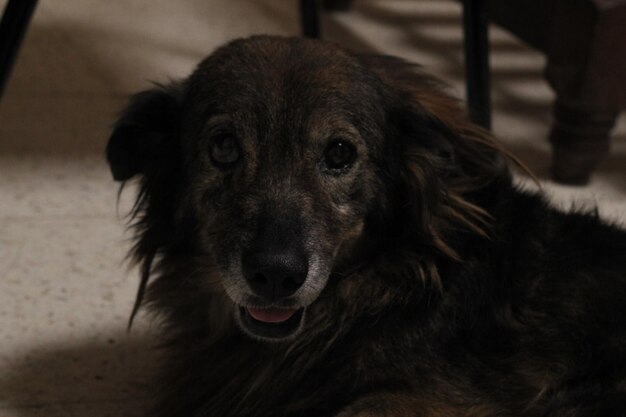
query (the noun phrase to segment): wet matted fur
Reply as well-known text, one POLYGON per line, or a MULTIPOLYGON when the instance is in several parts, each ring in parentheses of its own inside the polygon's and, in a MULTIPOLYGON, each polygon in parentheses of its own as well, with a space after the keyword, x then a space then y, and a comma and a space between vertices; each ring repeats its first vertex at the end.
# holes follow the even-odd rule
POLYGON ((506 154, 487 132, 469 123, 457 102, 444 93, 441 85, 414 65, 392 57, 352 54, 330 43, 295 38, 255 37, 232 42, 212 54, 185 80, 135 95, 117 123, 106 152, 114 176, 119 182, 139 177, 140 191, 134 212, 136 240, 133 256, 144 267, 137 305, 143 300, 163 321, 165 359, 152 416, 174 417, 539 416, 626 416, 626 232, 590 213, 562 213, 550 207, 542 196, 515 188, 505 161, 506 154))

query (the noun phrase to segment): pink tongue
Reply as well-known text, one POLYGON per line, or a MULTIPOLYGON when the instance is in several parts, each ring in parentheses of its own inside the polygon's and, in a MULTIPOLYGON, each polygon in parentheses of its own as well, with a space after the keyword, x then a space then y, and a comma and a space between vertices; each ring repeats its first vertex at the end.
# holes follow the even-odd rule
POLYGON ((262 322, 271 323, 278 323, 283 322, 289 319, 298 310, 294 309, 265 308, 247 308, 248 313, 255 319, 262 322))

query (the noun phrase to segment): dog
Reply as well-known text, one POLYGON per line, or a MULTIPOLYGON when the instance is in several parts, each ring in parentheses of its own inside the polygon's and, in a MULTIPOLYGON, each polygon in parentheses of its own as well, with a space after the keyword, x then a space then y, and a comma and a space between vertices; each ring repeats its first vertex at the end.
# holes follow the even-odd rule
POLYGON ((163 362, 151 417, 347 417, 626 416, 626 231, 601 220, 595 212, 562 212, 551 207, 541 194, 513 185, 510 155, 487 131, 472 124, 442 84, 413 64, 394 57, 351 53, 332 43, 309 39, 257 36, 230 42, 205 59, 188 78, 135 94, 115 125, 107 147, 107 156, 114 179, 123 183, 137 177, 140 189, 132 215, 136 242, 131 254, 141 267, 141 279, 133 316, 144 303, 162 322, 163 362))

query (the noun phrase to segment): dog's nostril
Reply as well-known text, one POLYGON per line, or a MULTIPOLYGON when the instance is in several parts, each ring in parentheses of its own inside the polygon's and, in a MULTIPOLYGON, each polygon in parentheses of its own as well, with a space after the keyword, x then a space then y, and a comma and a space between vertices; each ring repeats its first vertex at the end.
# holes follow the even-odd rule
POLYGON ((268 281, 267 278, 262 274, 260 273, 255 273, 252 279, 256 284, 265 285, 269 282, 268 281))

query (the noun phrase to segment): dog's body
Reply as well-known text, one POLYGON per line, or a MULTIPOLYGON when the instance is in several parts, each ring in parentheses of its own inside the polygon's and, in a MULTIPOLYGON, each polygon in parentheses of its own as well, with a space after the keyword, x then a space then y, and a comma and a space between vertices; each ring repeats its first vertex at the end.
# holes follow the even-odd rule
POLYGON ((352 55, 333 45, 308 40, 257 37, 233 42, 210 56, 186 82, 138 95, 120 119, 107 149, 115 179, 123 180, 142 175, 141 192, 136 209, 138 238, 134 253, 144 267, 138 303, 148 280, 147 300, 164 321, 166 355, 157 407, 150 415, 168 417, 257 417, 542 416, 626 416, 626 233, 591 214, 560 212, 549 207, 541 196, 519 190, 513 185, 499 149, 487 133, 467 123, 456 102, 442 93, 439 85, 412 65, 394 58, 352 55))

